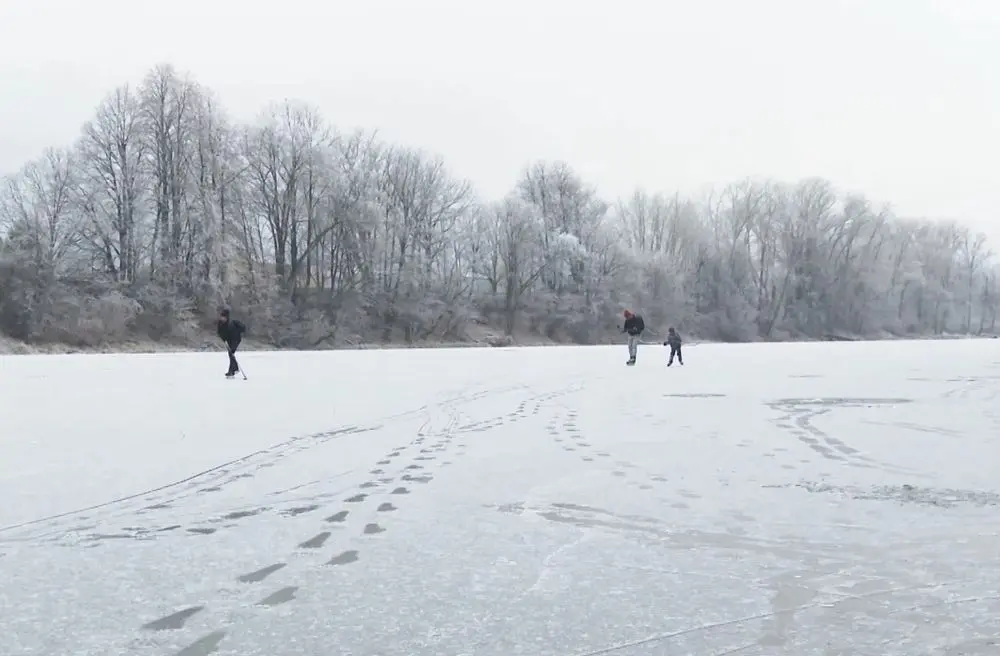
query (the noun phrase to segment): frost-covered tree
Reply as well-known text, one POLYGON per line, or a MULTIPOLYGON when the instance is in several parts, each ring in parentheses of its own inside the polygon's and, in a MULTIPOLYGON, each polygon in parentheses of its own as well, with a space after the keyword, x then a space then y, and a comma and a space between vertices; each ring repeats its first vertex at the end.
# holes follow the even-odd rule
POLYGON ((622 308, 642 311, 653 334, 668 324, 703 338, 737 340, 993 333, 1000 301, 1000 270, 985 237, 955 222, 896 216, 888 207, 819 179, 733 181, 703 196, 687 197, 669 189, 636 191, 623 199, 607 199, 567 163, 536 161, 521 171, 510 193, 499 199, 484 198, 432 151, 389 143, 369 131, 341 132, 310 105, 292 100, 270 104, 249 125, 231 121, 211 91, 167 64, 155 68, 134 88, 124 84, 101 101, 75 144, 45 152, 0 183, 0 329, 18 337, 94 344, 127 336, 196 341, 219 303, 231 304, 250 321, 254 338, 282 346, 310 347, 373 341, 464 340, 502 332, 513 338, 589 343, 613 339, 622 308))

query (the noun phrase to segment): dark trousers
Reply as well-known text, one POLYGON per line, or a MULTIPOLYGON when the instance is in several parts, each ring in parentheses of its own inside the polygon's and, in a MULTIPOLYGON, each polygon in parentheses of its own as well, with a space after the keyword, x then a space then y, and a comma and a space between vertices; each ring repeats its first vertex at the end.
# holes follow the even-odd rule
POLYGON ((672 364, 675 357, 676 356, 679 364, 683 365, 683 362, 681 349, 681 345, 670 345, 670 353, 667 365, 669 366, 672 364))
POLYGON ((227 375, 232 375, 239 371, 239 366, 234 354, 239 346, 241 341, 241 340, 227 342, 229 361, 229 367, 227 375))

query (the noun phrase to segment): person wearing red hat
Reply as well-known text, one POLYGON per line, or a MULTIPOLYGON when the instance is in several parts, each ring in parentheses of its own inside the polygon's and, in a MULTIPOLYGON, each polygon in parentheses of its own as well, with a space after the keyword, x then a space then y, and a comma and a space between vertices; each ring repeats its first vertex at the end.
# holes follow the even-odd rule
POLYGON ((628 334, 628 344, 629 360, 625 363, 630 366, 636 364, 637 349, 641 335, 645 328, 643 318, 627 309, 624 312, 625 321, 622 331, 628 334))

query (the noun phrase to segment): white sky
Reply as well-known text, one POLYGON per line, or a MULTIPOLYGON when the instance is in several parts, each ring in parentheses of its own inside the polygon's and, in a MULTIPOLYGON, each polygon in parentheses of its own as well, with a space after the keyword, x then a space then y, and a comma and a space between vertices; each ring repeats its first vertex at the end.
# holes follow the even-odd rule
POLYGON ((11 172, 47 146, 69 145, 104 94, 125 81, 137 82, 156 63, 169 62, 213 88, 234 118, 251 119, 268 101, 291 97, 312 102, 339 128, 378 128, 384 138, 437 151, 455 172, 471 179, 485 196, 502 196, 525 164, 536 158, 565 160, 610 199, 639 187, 670 192, 757 175, 792 180, 811 175, 827 177, 840 187, 862 191, 908 215, 957 218, 986 231, 1000 251, 1000 0, 421 0, 1 0, 0 5, 0 171, 11 172))

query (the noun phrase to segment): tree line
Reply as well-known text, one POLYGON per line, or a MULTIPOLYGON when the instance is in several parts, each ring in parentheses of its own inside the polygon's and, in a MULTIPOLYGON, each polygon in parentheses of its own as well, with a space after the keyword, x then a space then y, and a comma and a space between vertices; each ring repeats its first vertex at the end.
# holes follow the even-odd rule
POLYGON ((996 326, 998 269, 984 237, 957 223, 904 218, 858 194, 841 192, 825 179, 739 181, 698 197, 641 190, 610 203, 565 163, 540 161, 526 167, 506 197, 486 200, 431 152, 386 143, 373 132, 339 132, 307 104, 289 101, 269 105, 251 125, 230 121, 210 90, 166 64, 153 69, 138 87, 123 85, 105 97, 72 146, 48 150, 4 181, 0 190, 0 330, 14 339, 90 346, 140 338, 180 342, 200 339, 222 303, 246 318, 255 339, 280 347, 309 348, 358 343, 436 342, 533 337, 590 344, 612 338, 625 306, 643 313, 650 327, 671 325, 705 339, 742 340, 994 332, 996 326))

